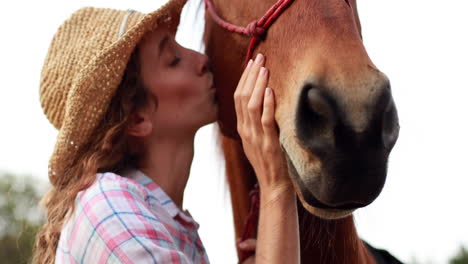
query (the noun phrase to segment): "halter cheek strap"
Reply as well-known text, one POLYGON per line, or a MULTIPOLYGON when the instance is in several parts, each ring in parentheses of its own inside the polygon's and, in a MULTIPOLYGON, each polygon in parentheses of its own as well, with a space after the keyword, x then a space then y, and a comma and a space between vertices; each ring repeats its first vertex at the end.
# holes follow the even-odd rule
MULTIPOLYGON (((244 229, 241 237, 241 241, 254 237, 255 238, 257 237, 257 233, 259 217, 260 203, 260 191, 258 183, 254 187, 249 193, 250 201, 250 207, 248 215, 244 224, 244 229)), ((246 251, 241 251, 239 256, 241 263, 250 256, 255 254, 255 251, 245 252, 246 251)))

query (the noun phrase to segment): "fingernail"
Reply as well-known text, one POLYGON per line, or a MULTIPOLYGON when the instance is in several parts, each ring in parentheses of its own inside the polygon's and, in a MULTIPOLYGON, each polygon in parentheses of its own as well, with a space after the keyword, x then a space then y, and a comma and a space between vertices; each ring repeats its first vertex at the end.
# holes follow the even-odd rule
POLYGON ((251 66, 251 65, 253 61, 252 60, 251 58, 248 62, 247 66, 245 67, 248 68, 251 66))
POLYGON ((245 248, 246 247, 246 243, 245 242, 241 242, 240 244, 239 242, 239 247, 241 248, 245 248))
POLYGON ((255 61, 257 64, 261 64, 263 62, 263 58, 264 58, 262 54, 260 53, 259 53, 256 58, 255 61))
POLYGON ((264 67, 262 67, 260 71, 260 75, 265 75, 266 73, 266 68, 264 67))
POLYGON ((267 87, 269 88, 266 88, 266 94, 267 96, 271 95, 271 88, 267 87))

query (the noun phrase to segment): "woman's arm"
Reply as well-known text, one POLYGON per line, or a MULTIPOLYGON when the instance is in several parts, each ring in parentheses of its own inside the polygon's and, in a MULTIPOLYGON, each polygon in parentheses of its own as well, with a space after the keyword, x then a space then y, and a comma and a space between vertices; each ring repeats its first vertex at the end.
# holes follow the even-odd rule
POLYGON ((234 94, 234 98, 237 117, 237 128, 242 140, 243 147, 246 155, 253 167, 257 176, 260 188, 260 214, 255 263, 300 263, 298 220, 297 211, 296 196, 290 180, 284 155, 280 147, 276 125, 274 117, 275 103, 273 91, 267 87, 268 79, 268 70, 263 67, 265 58, 259 54, 254 62, 250 60, 241 78, 234 94))
POLYGON ((262 190, 265 194, 261 194, 259 228, 258 233, 256 255, 256 263, 300 263, 299 235, 298 224, 298 219, 295 193, 291 186, 287 188, 279 189, 268 191, 262 190))

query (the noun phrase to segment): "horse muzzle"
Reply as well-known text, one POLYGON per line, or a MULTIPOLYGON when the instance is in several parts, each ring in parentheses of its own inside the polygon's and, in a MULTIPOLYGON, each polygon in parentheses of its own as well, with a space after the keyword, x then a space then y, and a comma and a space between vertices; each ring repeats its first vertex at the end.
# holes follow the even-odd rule
POLYGON ((301 201, 312 207, 325 210, 344 211, 351 211, 368 205, 376 199, 382 190, 386 180, 388 156, 398 137, 399 131, 398 117, 388 80, 384 77, 373 81, 372 86, 361 88, 372 92, 362 96, 340 94, 335 91, 347 91, 336 87, 330 87, 314 81, 311 77, 303 83, 299 96, 295 116, 295 147, 289 147, 283 143, 288 159, 291 177, 295 184, 297 191, 301 193, 301 201), (296 148, 301 148, 300 152, 291 150, 296 148))

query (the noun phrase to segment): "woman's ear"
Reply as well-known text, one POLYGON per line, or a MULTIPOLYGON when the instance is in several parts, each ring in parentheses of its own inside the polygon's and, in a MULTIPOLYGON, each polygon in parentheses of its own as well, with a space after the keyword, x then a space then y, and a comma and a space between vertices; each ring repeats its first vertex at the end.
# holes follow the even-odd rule
POLYGON ((142 109, 138 110, 132 114, 130 116, 129 122, 127 126, 127 133, 132 136, 139 137, 145 137, 149 136, 152 132, 153 125, 152 121, 151 116, 147 107, 143 107, 142 109))

